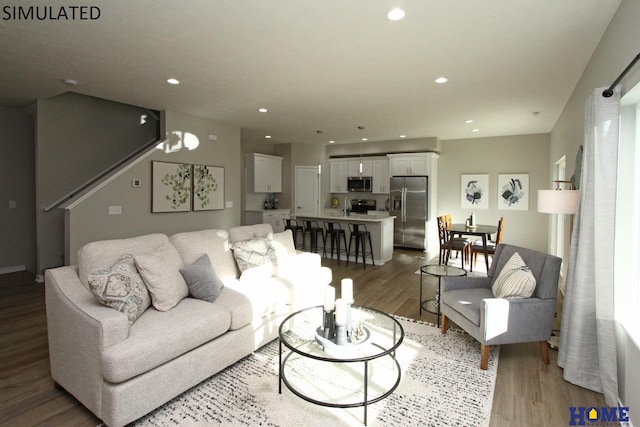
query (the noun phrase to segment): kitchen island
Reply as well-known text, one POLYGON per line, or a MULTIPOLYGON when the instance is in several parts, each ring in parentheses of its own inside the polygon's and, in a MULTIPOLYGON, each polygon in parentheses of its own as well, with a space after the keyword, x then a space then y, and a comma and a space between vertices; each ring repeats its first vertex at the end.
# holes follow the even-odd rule
MULTIPOLYGON (((367 229, 371 234, 373 250, 373 257, 376 264, 383 264, 391 259, 393 254, 394 230, 394 222, 395 216, 390 216, 385 212, 373 214, 353 214, 346 216, 341 213, 307 214, 298 214, 294 217, 300 223, 306 220, 317 221, 321 228, 324 222, 338 222, 345 231, 347 243, 349 243, 350 235, 348 224, 350 223, 366 225, 367 229)), ((352 254, 348 260, 355 261, 355 248, 352 247, 352 254)), ((366 257, 367 263, 371 263, 371 257, 366 257)), ((327 249, 327 256, 331 256, 330 249, 327 249)), ((330 242, 327 238, 327 247, 330 247, 330 242)), ((335 252, 333 258, 337 258, 335 252)))

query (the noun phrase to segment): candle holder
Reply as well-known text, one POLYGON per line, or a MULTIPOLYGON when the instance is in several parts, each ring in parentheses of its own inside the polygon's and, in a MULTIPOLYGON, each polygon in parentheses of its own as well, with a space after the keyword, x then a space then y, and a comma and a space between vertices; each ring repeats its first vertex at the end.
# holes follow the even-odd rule
POLYGON ((342 346, 340 345, 345 345, 348 343, 347 334, 347 330, 346 325, 344 325, 336 324, 336 344, 342 346))
POLYGON ((323 310, 323 327, 322 336, 326 339, 333 339, 336 334, 335 325, 335 309, 330 310, 323 310))

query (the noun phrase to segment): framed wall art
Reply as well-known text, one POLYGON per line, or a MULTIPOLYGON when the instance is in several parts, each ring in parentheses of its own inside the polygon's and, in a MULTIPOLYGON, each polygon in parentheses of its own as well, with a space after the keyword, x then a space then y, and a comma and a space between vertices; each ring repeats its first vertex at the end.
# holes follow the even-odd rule
POLYGON ((224 209, 224 168, 204 165, 193 165, 193 211, 218 210, 224 209))
POLYGON ((191 196, 192 182, 191 178, 192 170, 192 166, 188 164, 152 161, 152 213, 171 212, 183 212, 191 210, 191 196))
POLYGON ((478 209, 488 209, 488 202, 489 192, 488 188, 489 184, 489 174, 478 174, 470 175, 461 175, 461 208, 478 209))
POLYGON ((529 174, 498 174, 498 209, 513 210, 528 210, 530 188, 529 190, 529 174))

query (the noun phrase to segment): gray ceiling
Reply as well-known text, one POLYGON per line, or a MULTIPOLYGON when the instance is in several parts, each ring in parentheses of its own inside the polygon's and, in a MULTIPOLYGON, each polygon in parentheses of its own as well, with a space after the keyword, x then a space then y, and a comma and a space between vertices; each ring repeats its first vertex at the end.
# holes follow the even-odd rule
MULTIPOLYGON (((358 142, 362 136, 374 141, 424 137, 450 139, 550 132, 621 0, 409 0, 97 0, 81 3, 100 8, 98 20, 6 20, 5 8, 0 13, 0 105, 25 105, 37 98, 49 98, 68 90, 154 109, 176 110, 242 127, 243 138, 263 140, 265 135, 272 135, 271 142, 326 143, 331 139, 337 143, 358 142), (387 21, 384 14, 395 5, 405 8, 406 19, 396 22, 387 21), (73 89, 61 82, 65 77, 79 81, 73 89), (182 83, 176 87, 166 83, 168 77, 178 78, 182 83), (440 76, 449 77, 449 82, 440 86, 433 81, 440 76), (267 107, 269 113, 258 113, 258 107, 267 107)), ((7 1, 3 5, 28 7, 43 2, 7 1)), ((70 2, 54 0, 46 2, 54 10, 70 2)))

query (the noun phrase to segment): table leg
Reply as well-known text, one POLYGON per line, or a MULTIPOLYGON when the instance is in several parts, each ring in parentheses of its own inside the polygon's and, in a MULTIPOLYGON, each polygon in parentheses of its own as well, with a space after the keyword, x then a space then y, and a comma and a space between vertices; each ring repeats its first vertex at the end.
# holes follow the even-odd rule
POLYGON ((440 328, 440 318, 441 313, 440 308, 441 288, 441 277, 443 276, 438 276, 438 294, 436 295, 437 315, 437 327, 440 328))
POLYGON ((368 360, 363 363, 365 364, 364 371, 364 422, 365 427, 367 424, 367 411, 368 389, 368 360))
POLYGON ((423 273, 421 269, 420 272, 420 293, 419 302, 420 308, 419 313, 420 315, 422 314, 422 310, 423 292, 423 273))
POLYGON ((279 376, 278 374, 279 380, 279 394, 282 394, 282 340, 279 340, 279 376))

